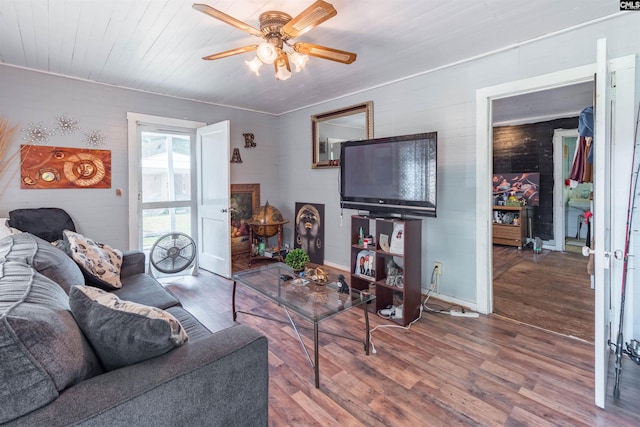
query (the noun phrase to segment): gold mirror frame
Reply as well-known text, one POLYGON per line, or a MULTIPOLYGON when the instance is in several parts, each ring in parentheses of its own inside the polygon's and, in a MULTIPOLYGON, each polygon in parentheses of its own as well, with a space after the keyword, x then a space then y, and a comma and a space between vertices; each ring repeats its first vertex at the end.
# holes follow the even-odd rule
POLYGON ((342 142, 350 140, 361 140, 373 138, 373 101, 363 103, 311 116, 312 128, 312 169, 340 167, 340 147, 342 142), (354 121, 346 119, 356 119, 354 121))

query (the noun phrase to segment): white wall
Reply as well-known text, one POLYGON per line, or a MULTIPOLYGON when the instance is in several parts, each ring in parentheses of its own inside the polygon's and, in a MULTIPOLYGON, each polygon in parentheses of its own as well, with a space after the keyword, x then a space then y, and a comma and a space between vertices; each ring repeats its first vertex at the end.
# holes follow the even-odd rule
POLYGON ((128 205, 127 112, 131 112, 212 123, 229 119, 231 124, 231 146, 240 148, 243 164, 231 164, 231 183, 261 183, 262 200, 275 197, 279 187, 277 180, 277 153, 279 125, 277 117, 264 114, 222 107, 69 79, 0 65, 0 116, 8 120, 11 126, 18 125, 18 131, 13 142, 15 152, 24 142, 22 129, 30 122, 40 122, 51 129, 56 115, 65 114, 79 121, 80 131, 73 135, 51 136, 47 145, 86 148, 82 132, 98 128, 107 138, 102 149, 112 150, 112 189, 60 189, 20 190, 19 157, 7 172, 0 175, 0 217, 5 217, 11 209, 33 207, 61 207, 68 211, 81 233, 118 248, 128 248, 128 205), (255 133, 256 148, 245 149, 243 133, 255 133), (118 188, 123 190, 122 196, 115 195, 118 188))
MULTIPOLYGON (((412 78, 284 115, 281 119, 283 152, 281 158, 288 167, 279 169, 282 194, 287 196, 281 204, 289 203, 287 214, 292 213, 294 201, 305 201, 325 204, 325 258, 328 263, 345 266, 349 265, 349 216, 355 211, 345 211, 341 226, 337 181, 339 169, 315 170, 310 169, 310 115, 370 100, 374 101, 374 137, 438 131, 438 201, 437 218, 427 218, 423 220, 422 285, 425 289, 429 282, 433 261, 443 262, 443 273, 439 291, 453 300, 468 301, 472 307, 476 301, 475 256, 475 197, 478 186, 486 183, 475 183, 476 129, 475 93, 477 89, 596 62, 596 40, 606 37, 610 58, 640 53, 640 14, 629 13, 607 21, 543 39, 467 62, 423 74, 412 78)), ((285 236, 292 236, 289 226, 285 236)))
MULTIPOLYGON (((596 41, 606 36, 610 59, 640 52, 640 13, 627 13, 616 18, 533 42, 457 65, 427 72, 409 79, 276 117, 61 78, 12 68, 0 65, 0 115, 22 128, 30 121, 51 122, 56 114, 66 113, 78 119, 83 129, 98 128, 109 137, 105 149, 112 150, 112 190, 20 190, 18 176, 0 175, 0 216, 17 207, 59 206, 69 210, 81 232, 117 247, 127 247, 127 214, 126 111, 214 123, 226 119, 231 119, 232 148, 239 147, 244 163, 231 165, 233 183, 261 182, 261 202, 269 201, 280 209, 286 218, 293 219, 295 201, 323 203, 325 207, 325 261, 342 267, 349 264, 349 217, 354 211, 345 210, 343 220, 339 208, 338 185, 338 169, 311 169, 311 115, 373 100, 374 137, 438 131, 438 217, 423 220, 423 289, 428 284, 433 261, 443 262, 443 273, 440 291, 444 296, 474 304, 476 299, 475 260, 475 197, 478 186, 486 184, 475 182, 476 130, 475 94, 477 89, 596 62, 596 41), (254 132, 257 148, 245 149, 242 133, 254 132), (116 187, 126 190, 121 198, 115 195, 116 187)), ((50 144, 82 148, 81 135, 62 139, 52 138, 50 144)), ((285 227, 285 242, 293 243, 293 229, 291 223, 285 227)), ((14 144, 21 143, 21 133, 14 144)))

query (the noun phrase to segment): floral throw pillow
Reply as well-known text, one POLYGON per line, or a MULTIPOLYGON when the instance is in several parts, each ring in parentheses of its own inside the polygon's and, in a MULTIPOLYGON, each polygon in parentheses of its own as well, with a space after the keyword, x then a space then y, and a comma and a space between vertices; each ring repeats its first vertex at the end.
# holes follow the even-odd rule
POLYGON ((109 247, 109 245, 97 242, 78 233, 68 230, 64 230, 64 241, 65 249, 82 270, 89 284, 108 290, 117 289, 123 287, 120 278, 120 274, 122 263, 122 251, 109 247))

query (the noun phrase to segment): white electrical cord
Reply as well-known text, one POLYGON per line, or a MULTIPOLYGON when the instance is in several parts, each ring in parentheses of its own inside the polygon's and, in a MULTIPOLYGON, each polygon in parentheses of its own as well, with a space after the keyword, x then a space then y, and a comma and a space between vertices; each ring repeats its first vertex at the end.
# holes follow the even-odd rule
MULTIPOLYGON (((421 319, 422 314, 423 310, 421 305, 420 312, 420 314, 418 318, 417 318, 406 326, 394 325, 379 325, 375 327, 369 331, 369 341, 371 345, 372 349, 372 353, 375 354, 377 353, 375 346, 373 342, 372 334, 376 329, 381 328, 397 328, 407 330, 409 330, 412 325, 421 319)), ((385 318, 387 317, 379 316, 385 318)))
MULTIPOLYGON (((418 318, 417 318, 406 326, 392 325, 379 325, 375 327, 369 331, 369 341, 371 345, 373 354, 377 353, 375 346, 373 342, 372 333, 379 328, 397 328, 407 330, 409 330, 412 325, 420 320, 424 309, 433 312, 438 312, 433 310, 426 306, 426 302, 427 302, 430 296, 434 286, 435 268, 433 268, 431 276, 430 287, 427 292, 425 299, 420 306, 420 314, 418 318)), ((378 312, 378 316, 390 320, 391 316, 387 317, 383 316, 378 312)))

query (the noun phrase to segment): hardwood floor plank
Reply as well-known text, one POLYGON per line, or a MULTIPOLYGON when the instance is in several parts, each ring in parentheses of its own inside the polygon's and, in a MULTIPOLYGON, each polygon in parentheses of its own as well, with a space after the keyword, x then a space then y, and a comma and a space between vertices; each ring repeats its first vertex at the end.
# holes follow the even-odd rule
POLYGON ((511 427, 520 426, 530 426, 547 427, 570 426, 570 424, 560 424, 555 420, 551 422, 539 416, 517 406, 514 407, 510 414, 508 419, 505 423, 505 426, 511 427))

